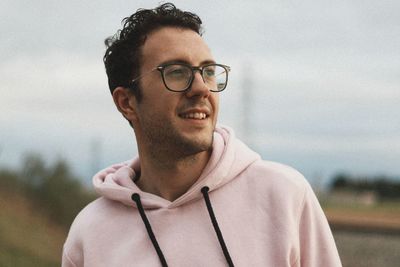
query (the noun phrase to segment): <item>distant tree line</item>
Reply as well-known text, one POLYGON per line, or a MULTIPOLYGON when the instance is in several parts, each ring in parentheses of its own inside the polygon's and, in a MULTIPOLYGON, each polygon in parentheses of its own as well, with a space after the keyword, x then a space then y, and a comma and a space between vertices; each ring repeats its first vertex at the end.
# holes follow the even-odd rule
POLYGON ((26 155, 19 170, 0 169, 0 193, 4 190, 18 194, 25 195, 32 203, 37 211, 46 213, 57 223, 65 227, 69 227, 73 219, 82 208, 88 203, 95 198, 94 193, 86 189, 72 173, 71 169, 65 160, 60 159, 48 167, 40 155, 31 153, 26 155))
POLYGON ((363 192, 367 191, 374 192, 382 200, 400 200, 400 179, 396 179, 393 177, 382 176, 366 177, 359 177, 342 173, 337 175, 332 179, 331 190, 345 190, 357 192, 363 192))

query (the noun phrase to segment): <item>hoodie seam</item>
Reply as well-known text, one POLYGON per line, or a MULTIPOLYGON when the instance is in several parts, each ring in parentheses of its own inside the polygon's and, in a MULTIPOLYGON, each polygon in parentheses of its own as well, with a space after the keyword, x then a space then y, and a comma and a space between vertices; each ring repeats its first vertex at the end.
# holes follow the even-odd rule
POLYGON ((63 253, 65 257, 69 262, 71 264, 75 267, 77 267, 77 266, 72 260, 69 256, 66 250, 65 249, 63 253))
MULTIPOLYGON (((297 214, 297 227, 298 225, 297 231, 297 235, 300 239, 300 233, 299 229, 300 225, 301 222, 300 222, 303 212, 306 200, 307 193, 307 189, 308 188, 304 187, 303 195, 301 205, 300 204, 299 214, 297 214)), ((296 259, 292 264, 291 262, 291 266, 295 266, 300 260, 301 256, 301 253, 300 240, 297 241, 299 241, 298 246, 299 244, 298 251, 299 253, 296 259)))
POLYGON ((296 266, 299 262, 300 261, 300 257, 298 257, 292 264, 291 262, 291 267, 292 267, 296 266))

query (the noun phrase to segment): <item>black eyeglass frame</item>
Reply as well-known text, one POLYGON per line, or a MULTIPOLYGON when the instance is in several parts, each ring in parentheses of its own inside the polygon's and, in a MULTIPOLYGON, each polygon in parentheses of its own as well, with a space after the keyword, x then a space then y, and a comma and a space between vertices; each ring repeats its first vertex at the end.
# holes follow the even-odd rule
POLYGON ((195 71, 199 71, 202 77, 204 83, 206 83, 204 79, 204 75, 203 74, 204 68, 206 68, 210 66, 217 66, 221 67, 225 70, 226 74, 226 80, 225 84, 223 88, 219 90, 216 90, 208 89, 212 92, 219 92, 224 91, 228 83, 229 73, 231 69, 230 66, 224 65, 225 64, 211 63, 200 66, 192 66, 188 64, 184 63, 176 62, 174 63, 169 63, 163 64, 142 75, 141 75, 136 78, 131 80, 132 85, 134 83, 143 77, 147 75, 156 70, 160 72, 164 85, 167 89, 168 90, 174 92, 185 92, 189 90, 192 85, 194 79, 195 73, 195 71), (187 67, 191 69, 192 73, 191 77, 185 89, 179 90, 175 90, 168 87, 166 82, 165 80, 164 71, 166 67, 170 66, 173 65, 179 65, 187 67))

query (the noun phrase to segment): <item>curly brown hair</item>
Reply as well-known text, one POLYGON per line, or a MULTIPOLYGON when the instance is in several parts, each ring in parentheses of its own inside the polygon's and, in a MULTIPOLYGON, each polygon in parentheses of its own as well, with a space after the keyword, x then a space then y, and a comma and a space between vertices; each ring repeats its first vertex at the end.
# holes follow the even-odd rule
POLYGON ((107 49, 103 58, 108 78, 108 82, 111 93, 113 93, 114 89, 120 86, 131 89, 139 102, 141 98, 140 88, 138 82, 132 83, 131 80, 135 77, 140 76, 141 53, 141 49, 145 42, 148 35, 152 32, 162 27, 170 26, 193 30, 200 35, 202 35, 201 19, 196 14, 178 9, 171 3, 165 3, 153 9, 138 9, 137 12, 122 20, 123 28, 118 31, 115 35, 106 39, 105 42, 107 49))

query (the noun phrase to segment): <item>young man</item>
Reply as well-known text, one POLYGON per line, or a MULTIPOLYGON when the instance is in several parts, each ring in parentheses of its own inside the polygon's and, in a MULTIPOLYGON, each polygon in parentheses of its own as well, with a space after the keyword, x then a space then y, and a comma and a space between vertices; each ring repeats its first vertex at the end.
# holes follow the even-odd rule
POLYGON ((87 206, 75 219, 64 247, 63 267, 141 266, 341 266, 333 238, 325 217, 310 187, 302 175, 289 167, 276 163, 264 161, 235 137, 231 129, 216 126, 220 92, 226 88, 230 67, 215 62, 210 50, 201 36, 201 20, 194 14, 176 9, 174 5, 168 3, 151 10, 140 10, 125 20, 124 28, 111 39, 107 40, 108 48, 104 58, 111 92, 117 108, 133 127, 140 156, 134 160, 112 166, 95 175, 93 181, 96 191, 103 196, 87 206))

